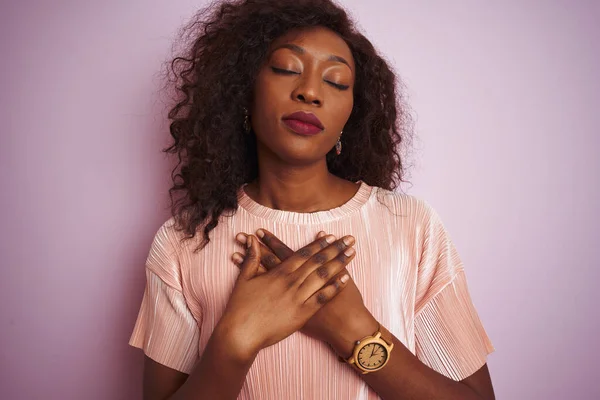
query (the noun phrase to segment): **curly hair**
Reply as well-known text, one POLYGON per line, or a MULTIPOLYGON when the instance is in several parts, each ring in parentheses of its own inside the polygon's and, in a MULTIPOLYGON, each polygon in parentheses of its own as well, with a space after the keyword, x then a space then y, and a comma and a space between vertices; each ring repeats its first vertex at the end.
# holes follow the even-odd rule
POLYGON ((410 117, 399 90, 400 82, 390 67, 367 38, 356 29, 353 22, 342 8, 330 0, 229 0, 215 3, 199 11, 182 30, 185 52, 168 63, 178 97, 175 104, 168 114, 173 143, 162 151, 177 155, 178 162, 171 174, 173 183, 169 191, 172 213, 178 230, 183 231, 188 239, 194 238, 199 227, 203 225, 203 238, 197 250, 208 244, 210 231, 217 227, 221 214, 237 210, 237 192, 242 185, 258 177, 256 136, 244 132, 244 108, 250 108, 256 76, 266 56, 270 43, 291 29, 323 26, 337 33, 348 45, 355 60, 356 72, 353 109, 344 129, 343 142, 344 151, 338 157, 333 150, 325 156, 330 173, 350 181, 360 181, 392 191, 404 180, 405 166, 400 153, 400 143, 404 144, 410 133, 410 117))

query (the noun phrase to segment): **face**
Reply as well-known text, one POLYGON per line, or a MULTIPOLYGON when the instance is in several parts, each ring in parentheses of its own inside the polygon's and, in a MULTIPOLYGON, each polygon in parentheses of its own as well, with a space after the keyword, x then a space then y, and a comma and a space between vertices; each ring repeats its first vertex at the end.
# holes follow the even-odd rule
POLYGON ((335 33, 325 28, 311 28, 288 32, 273 42, 257 77, 251 114, 252 126, 257 138, 259 155, 271 154, 285 162, 296 165, 313 163, 324 159, 326 154, 333 148, 351 113, 353 105, 353 89, 355 77, 355 67, 351 51, 345 42, 335 33))

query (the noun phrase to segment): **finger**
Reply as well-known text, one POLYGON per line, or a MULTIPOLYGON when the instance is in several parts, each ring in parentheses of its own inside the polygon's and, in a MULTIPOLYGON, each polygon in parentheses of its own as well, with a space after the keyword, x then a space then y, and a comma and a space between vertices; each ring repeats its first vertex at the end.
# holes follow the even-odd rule
MULTIPOLYGON (((323 276, 327 273, 330 279, 332 275, 330 272, 331 266, 329 266, 329 270, 324 266, 337 258, 338 263, 345 265, 349 262, 348 256, 343 253, 355 244, 355 239, 349 235, 334 241, 334 242, 330 244, 328 243, 326 248, 322 249, 317 253, 306 259, 302 266, 298 267, 295 272, 295 279, 301 284, 313 272, 318 269, 318 275, 323 276)), ((326 238, 334 236, 332 235, 327 235, 326 238)))
POLYGON ((284 243, 272 233, 265 229, 260 229, 256 232, 260 240, 281 260, 285 260, 291 256, 295 252, 284 243))
POLYGON ((306 312, 311 315, 315 313, 323 306, 331 300, 345 288, 348 282, 349 278, 349 274, 345 274, 338 278, 332 283, 324 287, 315 293, 307 299, 304 303, 306 307, 306 312))
MULTIPOLYGON (((261 251, 261 264, 268 270, 272 269, 281 263, 281 260, 272 252, 270 248, 259 242, 260 247, 261 251)), ((236 239, 239 243, 244 244, 246 243, 246 237, 248 236, 243 233, 239 233, 236 237, 236 239)))
POLYGON ((264 265, 267 270, 271 270, 277 266, 281 263, 281 261, 270 249, 265 246, 261 244, 261 261, 262 265, 264 265))
POLYGON ((317 238, 321 238, 325 236, 327 234, 323 231, 321 231, 317 234, 317 238))
POLYGON ((247 280, 252 278, 256 276, 260 265, 260 248, 258 240, 252 235, 248 235, 247 238, 246 251, 246 255, 243 262, 241 266, 242 270, 240 274, 240 277, 247 280))
POLYGON ((355 256, 356 252, 354 248, 348 247, 344 252, 340 253, 332 260, 322 265, 308 269, 303 269, 302 273, 309 273, 298 288, 298 292, 301 298, 305 298, 310 296, 324 286, 333 278, 346 268, 355 256))
MULTIPOLYGON (((285 274, 289 274, 293 273, 314 256, 321 263, 325 263, 334 257, 336 255, 332 253, 329 258, 324 258, 326 255, 315 255, 335 242, 335 237, 332 235, 327 235, 314 241, 295 252, 278 266, 276 269, 285 274)), ((297 277, 293 277, 292 281, 302 283, 296 279, 297 277)))
MULTIPOLYGON (((232 261, 241 269, 244 260, 244 256, 241 254, 236 252, 232 256, 232 261)), ((257 276, 267 272, 267 268, 261 263, 258 270, 257 276)))

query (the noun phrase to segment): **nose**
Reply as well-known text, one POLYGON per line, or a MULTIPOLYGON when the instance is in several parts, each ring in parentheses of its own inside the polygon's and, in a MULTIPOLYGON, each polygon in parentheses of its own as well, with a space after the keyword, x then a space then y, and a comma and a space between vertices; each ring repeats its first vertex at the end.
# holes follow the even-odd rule
POLYGON ((318 106, 322 106, 323 102, 320 83, 320 81, 310 76, 306 76, 301 79, 296 87, 292 93, 292 97, 295 101, 299 101, 304 103, 313 105, 318 106))

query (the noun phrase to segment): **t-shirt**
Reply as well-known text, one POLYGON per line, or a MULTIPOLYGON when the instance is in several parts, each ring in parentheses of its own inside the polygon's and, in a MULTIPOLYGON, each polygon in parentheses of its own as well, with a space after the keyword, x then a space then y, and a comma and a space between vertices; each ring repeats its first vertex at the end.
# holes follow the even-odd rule
MULTIPOLYGON (((362 295, 365 305, 372 315, 426 365, 455 380, 466 378, 484 365, 488 354, 494 350, 470 298, 462 262, 439 216, 427 202, 416 197, 387 190, 359 181, 359 189, 351 199, 337 208, 310 213, 302 213, 272 209, 258 203, 249 197, 242 186, 238 192, 238 207, 235 213, 221 216, 207 246, 197 252, 193 251, 199 242, 193 240, 181 242, 183 235, 174 229, 174 218, 169 219, 158 230, 151 246, 145 267, 147 282, 138 317, 130 341, 130 345, 143 349, 148 357, 171 368, 188 374, 192 372, 225 308, 240 270, 230 257, 236 251, 244 254, 245 250, 234 238, 240 232, 253 233, 261 227, 269 230, 295 251, 315 240, 318 232, 322 230, 337 237, 352 234, 355 238, 356 257, 348 264, 347 269, 362 295)), ((339 362, 337 356, 327 344, 296 331, 285 339, 260 351, 248 373, 238 399, 376 399, 380 398, 348 364, 339 362)))

